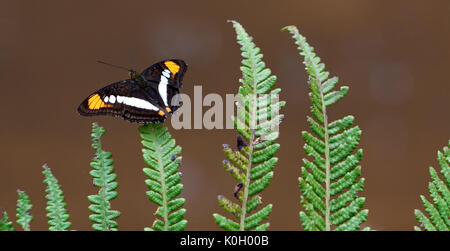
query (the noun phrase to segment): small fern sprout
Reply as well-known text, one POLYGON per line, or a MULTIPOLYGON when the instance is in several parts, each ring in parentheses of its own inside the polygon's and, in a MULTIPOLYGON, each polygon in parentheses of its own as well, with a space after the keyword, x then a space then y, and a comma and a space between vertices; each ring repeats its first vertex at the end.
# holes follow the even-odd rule
POLYGON ((448 146, 444 147, 443 152, 438 151, 437 158, 441 168, 441 173, 445 181, 442 181, 435 169, 432 167, 429 168, 431 179, 428 188, 433 202, 429 202, 424 195, 420 196, 426 211, 428 217, 418 209, 414 211, 416 219, 420 223, 420 227, 415 226, 414 229, 419 231, 423 230, 432 231, 450 231, 450 165, 449 167, 450 159, 450 140, 448 146))
POLYGON ((16 221, 18 225, 22 226, 23 230, 28 231, 30 231, 30 223, 33 219, 33 217, 30 213, 30 211, 32 207, 32 205, 28 196, 24 191, 18 190, 18 196, 16 212, 16 221))
POLYGON ((336 91, 335 86, 338 81, 337 77, 329 78, 329 72, 325 71, 325 66, 316 55, 313 48, 307 43, 306 38, 301 35, 295 26, 289 26, 282 29, 289 31, 298 46, 299 54, 304 57, 304 62, 309 79, 309 97, 312 104, 311 109, 312 117, 307 117, 312 132, 302 131, 302 137, 305 141, 304 150, 313 160, 304 159, 299 180, 299 185, 301 193, 301 204, 305 210, 300 212, 300 219, 305 230, 356 230, 360 228, 360 224, 365 221, 368 215, 368 209, 363 209, 365 198, 356 195, 363 190, 364 178, 358 179, 361 173, 361 166, 359 166, 363 153, 362 149, 356 150, 360 140, 361 132, 358 126, 351 127, 355 118, 350 115, 332 122, 328 120, 327 109, 345 96, 349 88, 343 85, 336 91))
POLYGON ((50 168, 45 163, 43 166, 44 171, 42 172, 45 178, 43 183, 47 185, 46 192, 47 206, 46 208, 49 227, 49 231, 64 231, 68 229, 72 224, 68 221, 70 217, 66 209, 66 204, 64 201, 64 195, 59 184, 57 179, 52 173, 50 168))
POLYGON ((271 70, 266 67, 265 63, 261 60, 263 56, 243 27, 237 21, 231 21, 237 34, 237 41, 240 46, 243 58, 241 69, 243 76, 238 92, 237 117, 233 117, 234 127, 238 134, 236 141, 237 151, 227 145, 223 145, 225 155, 227 159, 222 162, 223 167, 236 180, 237 184, 233 192, 236 203, 222 195, 218 196, 219 205, 228 213, 232 215, 234 219, 229 219, 217 213, 212 214, 217 224, 225 230, 266 230, 269 226, 269 222, 263 223, 268 217, 272 210, 272 204, 259 208, 263 203, 260 194, 271 182, 274 174, 273 170, 278 160, 275 155, 279 149, 280 145, 274 141, 279 137, 278 126, 284 116, 278 113, 285 104, 284 100, 279 102, 278 95, 281 89, 273 89, 277 79, 275 75, 271 75, 271 70))
POLYGON ((114 172, 113 160, 111 152, 103 152, 101 145, 101 137, 105 132, 104 128, 93 122, 92 129, 92 147, 96 152, 94 157, 90 164, 93 169, 89 173, 93 177, 94 185, 100 188, 97 195, 89 195, 88 199, 92 204, 88 207, 92 214, 88 218, 93 222, 92 229, 100 231, 117 231, 118 224, 114 219, 118 218, 121 212, 111 209, 110 201, 118 196, 117 190, 118 184, 115 180, 117 176, 114 172))
POLYGON ((5 212, 3 212, 2 219, 0 221, 0 231, 14 231, 14 229, 12 225, 13 224, 12 222, 8 220, 8 214, 5 212))
POLYGON ((152 231, 152 230, 169 231, 181 231, 185 229, 187 222, 184 218, 186 211, 183 207, 185 202, 185 198, 175 198, 181 194, 184 186, 180 183, 182 174, 178 171, 181 161, 181 147, 177 145, 175 140, 170 134, 167 127, 156 123, 154 124, 150 123, 139 127, 140 135, 142 140, 143 150, 143 158, 148 168, 143 169, 144 174, 149 178, 144 181, 149 189, 146 194, 148 199, 159 206, 155 214, 158 218, 154 222, 151 228, 148 227, 143 230, 152 231))

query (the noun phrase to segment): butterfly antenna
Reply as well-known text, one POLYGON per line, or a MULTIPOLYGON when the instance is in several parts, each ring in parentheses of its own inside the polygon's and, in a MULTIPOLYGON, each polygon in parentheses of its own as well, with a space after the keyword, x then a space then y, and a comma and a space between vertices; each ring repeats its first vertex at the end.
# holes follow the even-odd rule
POLYGON ((130 71, 131 70, 127 68, 122 66, 115 65, 105 62, 98 60, 97 61, 97 62, 103 64, 114 67, 126 70, 126 71, 130 71))
POLYGON ((133 46, 134 45, 130 44, 130 65, 132 69, 136 69, 134 67, 134 56, 133 58, 134 54, 133 46))

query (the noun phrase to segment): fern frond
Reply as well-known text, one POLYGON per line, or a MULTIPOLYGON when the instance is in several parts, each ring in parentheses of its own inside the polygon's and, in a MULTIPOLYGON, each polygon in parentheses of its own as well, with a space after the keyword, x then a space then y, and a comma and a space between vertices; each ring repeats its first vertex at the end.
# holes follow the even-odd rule
POLYGON ((185 202, 185 198, 176 198, 183 191, 183 185, 180 183, 181 179, 181 174, 179 171, 179 166, 181 162, 181 147, 176 145, 176 141, 171 136, 166 127, 156 123, 154 124, 150 123, 139 127, 140 134, 142 141, 141 141, 144 148, 142 151, 144 160, 148 168, 144 168, 143 171, 148 177, 145 182, 150 191, 146 192, 148 199, 159 206, 155 214, 159 219, 155 220, 151 228, 145 228, 145 230, 180 231, 184 230, 188 222, 184 218, 186 209, 182 208, 185 202))
POLYGON ((33 219, 33 217, 30 213, 30 211, 32 207, 32 205, 28 196, 24 191, 18 190, 18 196, 16 212, 16 223, 21 226, 22 226, 23 230, 28 231, 30 231, 30 223, 33 219))
POLYGON ((219 205, 227 212, 233 215, 235 220, 227 218, 217 213, 212 215, 219 226, 226 230, 266 230, 270 223, 261 223, 267 219, 272 210, 272 203, 255 212, 262 203, 260 194, 271 182, 274 174, 273 170, 278 160, 275 156, 280 146, 275 141, 278 137, 278 127, 283 117, 278 111, 285 105, 285 101, 279 101, 278 94, 281 89, 273 89, 277 79, 261 60, 263 56, 243 27, 237 21, 231 21, 237 34, 237 41, 240 46, 243 58, 241 69, 243 76, 238 93, 239 101, 237 113, 237 117, 233 117, 234 127, 239 134, 237 138, 237 150, 232 150, 228 145, 224 145, 224 152, 227 159, 223 161, 223 166, 240 185, 235 193, 238 203, 233 202, 223 196, 218 197, 219 205))
POLYGON ((441 180, 436 170, 432 167, 429 168, 431 179, 432 180, 429 184, 430 197, 432 198, 432 202, 429 202, 422 194, 420 197, 424 205, 428 217, 418 209, 415 210, 415 215, 418 222, 421 223, 420 227, 415 226, 414 230, 442 231, 450 231, 450 165, 449 167, 450 159, 450 140, 448 146, 444 147, 443 152, 438 151, 438 161, 441 167, 441 173, 444 177, 445 182, 441 180))
POLYGON ((92 229, 100 231, 117 231, 118 223, 113 219, 119 218, 120 212, 116 210, 111 210, 110 201, 117 197, 118 193, 116 191, 118 184, 115 180, 117 176, 114 172, 113 160, 111 152, 104 152, 101 147, 101 137, 105 132, 104 128, 93 122, 91 135, 92 139, 92 147, 96 152, 94 157, 90 164, 93 169, 89 172, 93 179, 94 186, 100 187, 98 195, 89 195, 88 199, 92 204, 88 207, 92 214, 88 218, 93 222, 92 229))
POLYGON ((3 215, 1 220, 0 221, 0 231, 14 231, 14 229, 12 225, 13 223, 10 221, 8 221, 8 216, 6 212, 3 212, 3 215))
POLYGON ((49 169, 46 163, 43 166, 44 171, 42 172, 45 178, 43 183, 47 185, 46 192, 47 206, 46 208, 49 227, 49 231, 64 231, 68 229, 72 224, 68 221, 70 217, 66 209, 66 204, 64 201, 64 195, 59 184, 57 179, 52 173, 50 167, 49 169))
POLYGON ((314 160, 303 159, 303 163, 299 185, 301 193, 301 204, 305 210, 300 212, 300 219, 305 230, 356 230, 360 228, 360 224, 365 221, 368 215, 368 210, 363 209, 365 198, 356 196, 363 188, 364 178, 359 178, 361 174, 361 168, 359 164, 362 158, 362 149, 355 151, 360 141, 361 131, 358 126, 351 127, 354 120, 354 116, 348 116, 330 123, 326 109, 343 98, 347 93, 349 88, 345 85, 336 90, 335 86, 338 81, 337 77, 329 78, 329 72, 325 71, 325 66, 314 52, 314 48, 307 43, 306 38, 300 34, 295 26, 289 26, 282 29, 289 31, 298 46, 300 53, 304 58, 304 63, 309 79, 309 97, 312 104, 311 109, 312 117, 307 117, 312 133, 302 131, 302 137, 305 142, 304 151, 314 160))

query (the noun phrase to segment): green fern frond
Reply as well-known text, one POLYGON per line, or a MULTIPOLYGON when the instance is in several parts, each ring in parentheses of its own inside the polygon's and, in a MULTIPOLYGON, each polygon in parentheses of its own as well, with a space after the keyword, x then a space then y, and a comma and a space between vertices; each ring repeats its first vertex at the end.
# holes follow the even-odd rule
POLYGON ((150 191, 146 192, 148 199, 159 206, 155 214, 159 218, 154 221, 152 228, 145 228, 146 231, 154 230, 169 231, 181 231, 185 229, 187 222, 184 218, 186 209, 182 208, 185 202, 185 198, 175 198, 181 194, 184 186, 180 183, 181 179, 181 174, 179 171, 179 166, 181 162, 181 147, 176 145, 176 141, 171 136, 166 127, 156 123, 154 124, 150 123, 139 127, 140 135, 142 140, 143 150, 143 157, 148 168, 144 168, 143 171, 148 177, 145 182, 150 191))
POLYGON ((438 161, 441 167, 441 174, 444 176, 445 182, 441 180, 436 170, 432 167, 429 168, 431 179, 432 180, 429 184, 430 197, 432 198, 432 203, 430 202, 422 195, 420 197, 424 205, 428 217, 418 209, 415 210, 415 215, 418 222, 421 223, 420 227, 414 227, 414 229, 419 231, 423 229, 430 231, 450 231, 450 153, 450 140, 448 146, 443 148, 443 153, 438 150, 438 161))
POLYGON ((30 231, 30 223, 33 219, 33 217, 30 213, 30 211, 32 207, 32 205, 28 196, 24 191, 18 190, 18 196, 16 212, 16 223, 21 226, 26 231, 30 231))
POLYGON ((46 191, 47 206, 46 208, 49 227, 49 231, 64 231, 68 229, 72 224, 68 221, 70 217, 66 209, 66 204, 64 201, 64 195, 59 184, 57 179, 52 173, 50 167, 49 169, 46 163, 43 166, 44 171, 42 172, 45 177, 44 182, 47 186, 46 191))
POLYGON ((329 78, 329 72, 325 71, 325 66, 314 52, 314 48, 307 43, 306 38, 300 34, 295 26, 289 26, 282 29, 289 31, 297 44, 309 77, 309 97, 312 104, 311 109, 313 116, 306 119, 310 124, 311 133, 303 131, 302 137, 306 143, 304 149, 307 155, 313 158, 313 160, 304 159, 299 180, 299 185, 301 193, 301 204, 305 210, 300 212, 300 219, 305 230, 356 230, 360 228, 360 224, 365 221, 368 215, 368 210, 363 208, 365 199, 356 195, 363 190, 364 178, 359 179, 361 172, 360 162, 362 158, 362 149, 355 151, 360 141, 361 131, 358 126, 351 127, 354 120, 354 116, 347 116, 333 122, 328 121, 327 108, 334 104, 346 95, 349 89, 346 85, 335 90, 335 85, 338 81, 337 77, 329 78))
POLYGON ((237 41, 240 46, 243 58, 241 69, 243 77, 240 81, 241 85, 238 92, 238 103, 237 117, 233 117, 234 127, 239 134, 237 140, 237 152, 224 144, 224 152, 227 159, 223 161, 223 166, 239 184, 235 193, 238 203, 233 202, 222 195, 218 197, 219 205, 227 212, 233 215, 234 219, 229 219, 217 213, 213 214, 217 224, 225 230, 266 230, 270 223, 261 223, 267 219, 272 210, 272 203, 260 209, 262 202, 260 194, 271 182, 274 174, 273 170, 278 160, 275 156, 280 146, 275 141, 278 137, 278 127, 283 117, 278 111, 285 105, 285 101, 279 101, 278 96, 280 89, 273 89, 277 79, 261 60, 263 56, 243 27, 237 21, 231 21, 237 34, 237 41))
POLYGON ((13 223, 10 221, 8 221, 8 216, 6 212, 3 212, 3 215, 1 220, 0 221, 0 231, 14 231, 14 229, 12 225, 13 223))
POLYGON ((115 180, 117 176, 114 172, 113 160, 111 152, 104 152, 101 147, 101 137, 105 132, 104 128, 99 126, 97 123, 93 123, 92 128, 92 147, 96 152, 94 157, 90 164, 93 169, 89 173, 93 177, 94 185, 100 188, 97 195, 89 195, 88 199, 92 204, 88 207, 92 214, 88 218, 93 222, 92 229, 100 231, 117 231, 118 223, 113 219, 119 218, 120 212, 116 210, 111 210, 110 201, 117 197, 118 193, 116 191, 118 184, 115 180))

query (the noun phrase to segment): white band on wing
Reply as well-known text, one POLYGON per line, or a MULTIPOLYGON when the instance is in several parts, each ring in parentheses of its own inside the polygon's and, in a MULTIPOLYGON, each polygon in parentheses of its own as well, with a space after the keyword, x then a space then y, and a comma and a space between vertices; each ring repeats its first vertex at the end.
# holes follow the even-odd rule
POLYGON ((110 95, 108 99, 109 103, 113 103, 113 105, 117 99, 117 101, 118 103, 122 103, 126 105, 138 108, 150 110, 159 111, 160 109, 149 102, 145 100, 134 97, 131 97, 117 96, 117 98, 115 96, 111 95, 110 95))
POLYGON ((158 86, 158 90, 161 98, 162 98, 165 105, 166 106, 168 106, 167 95, 167 91, 168 79, 170 76, 170 71, 166 69, 162 72, 162 73, 159 85, 158 86))

